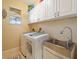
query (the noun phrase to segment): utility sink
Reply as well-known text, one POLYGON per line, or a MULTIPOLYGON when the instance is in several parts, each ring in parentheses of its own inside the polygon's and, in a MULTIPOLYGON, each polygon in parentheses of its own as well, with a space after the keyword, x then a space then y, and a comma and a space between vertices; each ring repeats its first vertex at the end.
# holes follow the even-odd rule
POLYGON ((69 47, 67 47, 67 41, 62 41, 55 39, 50 39, 52 40, 48 40, 47 42, 60 46, 70 50, 73 44, 74 43, 69 44, 69 47))
POLYGON ((66 57, 70 57, 69 58, 71 57, 72 50, 73 52, 73 47, 75 47, 73 42, 72 45, 71 44, 69 48, 67 48, 67 42, 66 41, 62 41, 54 39, 51 40, 49 40, 44 43, 45 46, 60 54, 66 57))

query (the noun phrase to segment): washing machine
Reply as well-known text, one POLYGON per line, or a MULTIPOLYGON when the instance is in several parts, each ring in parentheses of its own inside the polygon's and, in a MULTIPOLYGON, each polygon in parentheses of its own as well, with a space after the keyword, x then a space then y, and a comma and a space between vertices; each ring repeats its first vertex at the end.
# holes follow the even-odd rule
POLYGON ((37 32, 26 32, 24 33, 20 36, 19 47, 20 45, 20 52, 21 56, 22 56, 26 59, 26 55, 27 47, 27 38, 24 38, 29 35, 32 35, 37 32))
POLYGON ((43 45, 44 41, 48 40, 49 39, 49 35, 47 33, 39 32, 35 32, 31 33, 27 34, 29 33, 25 34, 24 35, 24 44, 23 42, 24 46, 24 47, 25 48, 21 47, 26 50, 23 51, 25 55, 26 57, 26 59, 43 59, 43 45), (25 51, 26 52, 24 52, 24 51, 25 51))

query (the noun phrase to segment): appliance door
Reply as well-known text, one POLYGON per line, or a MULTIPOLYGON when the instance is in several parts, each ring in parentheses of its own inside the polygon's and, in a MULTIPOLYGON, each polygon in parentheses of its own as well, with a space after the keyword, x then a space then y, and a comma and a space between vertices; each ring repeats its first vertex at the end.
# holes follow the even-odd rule
POLYGON ((33 59, 32 54, 32 42, 29 40, 27 40, 27 45, 26 43, 27 47, 26 55, 27 57, 25 58, 29 59, 33 59))

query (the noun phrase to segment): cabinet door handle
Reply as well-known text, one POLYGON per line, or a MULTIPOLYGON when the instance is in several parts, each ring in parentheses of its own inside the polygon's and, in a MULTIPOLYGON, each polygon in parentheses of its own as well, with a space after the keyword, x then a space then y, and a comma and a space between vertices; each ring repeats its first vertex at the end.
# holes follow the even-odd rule
POLYGON ((54 17, 57 17, 59 16, 59 11, 57 13, 56 11, 54 15, 56 16, 54 17))
POLYGON ((54 14, 55 18, 56 16, 56 11, 54 14))
POLYGON ((57 13, 57 16, 59 16, 59 10, 57 13))

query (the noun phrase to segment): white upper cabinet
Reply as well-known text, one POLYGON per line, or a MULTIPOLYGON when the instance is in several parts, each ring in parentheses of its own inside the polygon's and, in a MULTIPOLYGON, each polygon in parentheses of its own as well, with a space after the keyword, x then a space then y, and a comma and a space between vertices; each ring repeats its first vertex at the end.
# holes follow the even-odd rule
POLYGON ((77 7, 76 3, 77 5, 77 0, 44 0, 46 3, 45 2, 46 6, 46 17, 47 19, 51 19, 61 16, 59 17, 63 16, 75 14, 77 13, 77 7))
POLYGON ((56 0, 45 0, 46 12, 46 18, 49 19, 57 17, 56 16, 56 10, 57 12, 56 7, 56 3, 57 5, 56 0))
POLYGON ((59 0, 59 11, 58 11, 60 16, 62 16, 70 14, 72 11, 72 0, 59 0))
POLYGON ((73 13, 77 13, 77 0, 72 0, 72 11, 73 13))
POLYGON ((45 12, 46 14, 45 9, 45 2, 44 1, 42 2, 38 5, 39 9, 37 13, 38 15, 39 21, 41 21, 45 19, 45 12))
POLYGON ((68 15, 76 14, 77 12, 77 7, 76 3, 77 5, 77 0, 45 0, 43 1, 34 8, 30 13, 30 18, 29 16, 30 22, 30 23, 39 22, 40 21, 47 20, 59 17, 63 16, 61 17, 68 15))
POLYGON ((45 9, 45 2, 44 1, 42 2, 38 5, 32 10, 30 11, 29 18, 30 21, 28 22, 32 23, 44 20, 45 18, 45 12, 46 14, 45 9))
POLYGON ((35 7, 34 9, 30 11, 29 16, 29 23, 39 22, 38 21, 38 17, 37 19, 38 15, 37 13, 39 9, 37 8, 39 7, 35 7))

